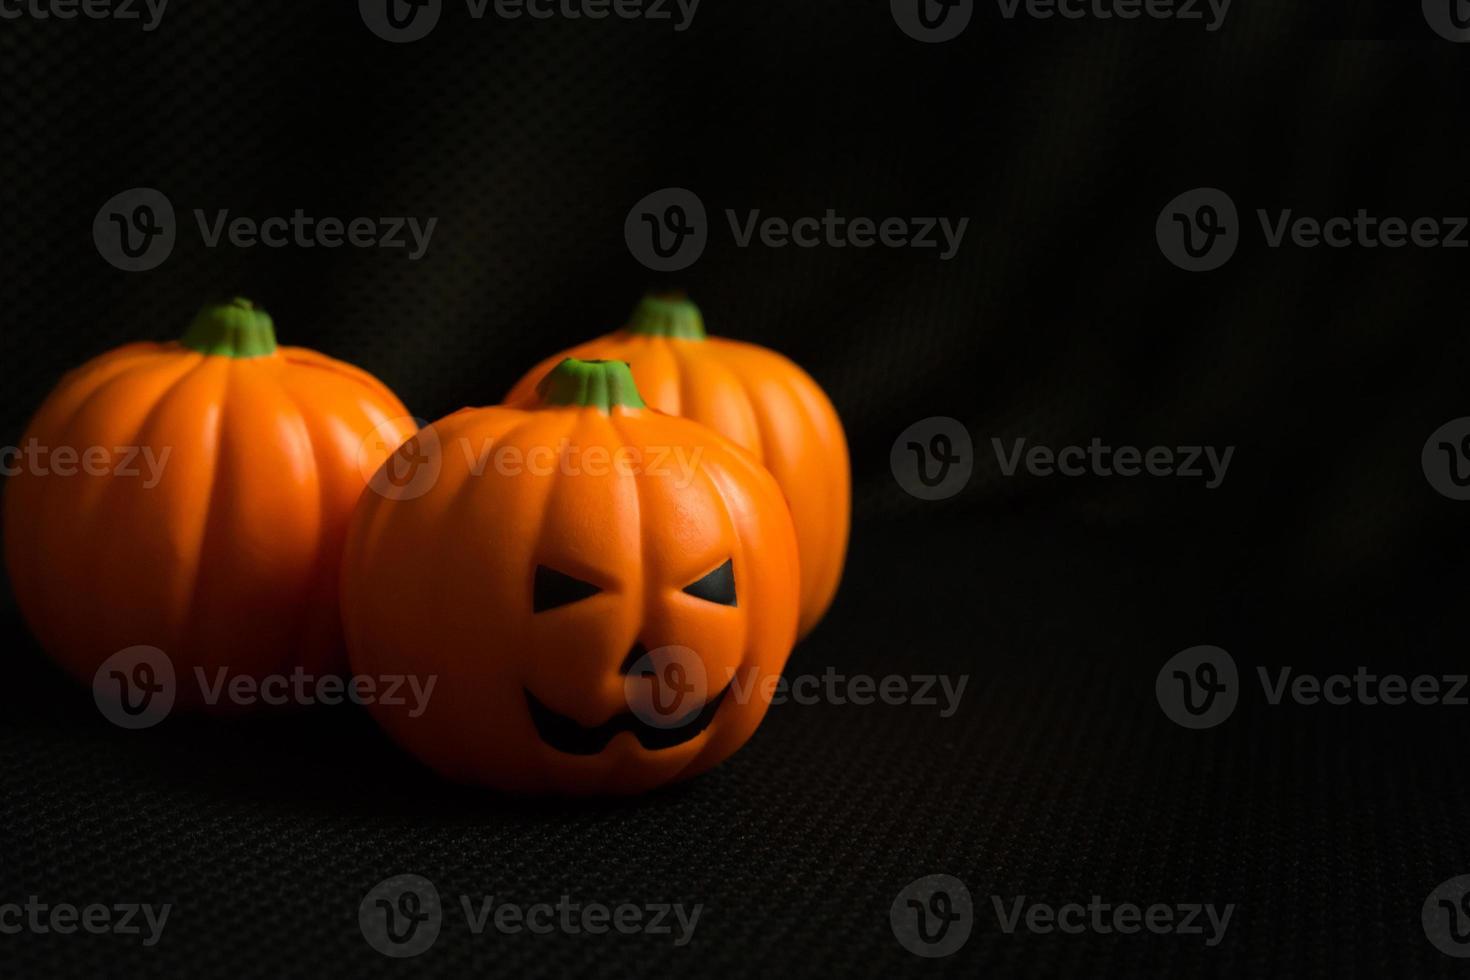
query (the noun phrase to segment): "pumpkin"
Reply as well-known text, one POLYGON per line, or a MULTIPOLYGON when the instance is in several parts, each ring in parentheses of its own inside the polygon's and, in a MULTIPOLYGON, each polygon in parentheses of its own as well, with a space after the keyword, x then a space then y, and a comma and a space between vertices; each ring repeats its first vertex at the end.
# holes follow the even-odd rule
MULTIPOLYGON (((193 669, 204 669, 212 686, 219 669, 259 678, 300 667, 313 673, 342 669, 346 663, 336 599, 342 540, 367 476, 414 430, 402 404, 383 384, 364 371, 309 350, 277 346, 271 317, 246 300, 206 306, 178 342, 129 344, 98 357, 66 375, 38 410, 20 448, 34 447, 7 483, 4 511, 7 565, 20 608, 44 648, 71 673, 89 684, 101 664, 124 647, 154 646, 170 657, 178 682, 176 705, 203 708, 208 701, 193 669)), ((227 696, 214 699, 221 711, 229 708, 227 696)))
POLYGON ((841 578, 849 534, 850 482, 848 449, 842 425, 827 395, 807 373, 784 356, 754 344, 707 335, 699 307, 681 295, 651 295, 641 302, 625 328, 572 348, 541 363, 521 379, 506 398, 507 405, 525 404, 548 371, 566 357, 606 359, 629 362, 639 389, 654 409, 700 421, 753 453, 775 477, 790 506, 797 535, 801 565, 800 636, 808 635, 830 606, 841 578))
POLYGON ((757 728, 796 637, 798 565, 791 518, 775 481, 752 456, 698 423, 647 409, 623 363, 568 359, 548 374, 526 406, 464 409, 425 428, 384 465, 424 477, 396 483, 372 480, 354 516, 344 555, 342 586, 343 619, 355 674, 408 677, 434 692, 424 705, 373 703, 369 710, 397 741, 447 778, 516 793, 631 794, 704 772, 735 752, 757 728))

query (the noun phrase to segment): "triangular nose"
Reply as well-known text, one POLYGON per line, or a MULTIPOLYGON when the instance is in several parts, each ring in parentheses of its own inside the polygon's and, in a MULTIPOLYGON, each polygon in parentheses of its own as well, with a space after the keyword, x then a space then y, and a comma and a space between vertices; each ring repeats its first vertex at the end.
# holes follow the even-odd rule
POLYGON ((620 668, 620 674, 625 676, 629 674, 633 668, 648 652, 641 642, 636 641, 628 652, 620 668))

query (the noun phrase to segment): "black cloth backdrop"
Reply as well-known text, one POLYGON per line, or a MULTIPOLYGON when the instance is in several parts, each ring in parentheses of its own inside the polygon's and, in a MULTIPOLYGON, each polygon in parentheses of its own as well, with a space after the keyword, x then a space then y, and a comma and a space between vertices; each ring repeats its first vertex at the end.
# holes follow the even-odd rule
POLYGON ((703 305, 712 330, 781 349, 821 381, 845 420, 853 454, 854 526, 848 573, 828 620, 795 651, 788 673, 967 674, 970 686, 953 718, 919 706, 779 705, 735 759, 696 782, 627 802, 517 802, 443 784, 396 748, 354 707, 225 724, 175 718, 145 733, 122 733, 43 658, 6 595, 9 676, 0 691, 0 901, 174 903, 158 948, 114 936, 0 935, 8 976, 771 975, 1449 975, 1457 964, 1425 940, 1419 908, 1435 884, 1470 870, 1470 788, 1457 766, 1467 708, 1268 706, 1257 688, 1218 729, 1184 731, 1154 701, 1155 673, 1178 650, 1215 643, 1234 655, 1249 691, 1257 667, 1415 674, 1464 670, 1465 506, 1433 492, 1419 466, 1428 433, 1469 411, 1463 251, 1268 247, 1254 210, 1444 216, 1467 213, 1466 52, 1428 33, 1413 3, 1388 13, 1361 2, 1322 12, 1240 2, 1217 33, 1187 23, 1005 20, 987 4, 957 41, 921 45, 898 31, 885 2, 705 2, 687 32, 657 22, 471 19, 454 3, 428 39, 389 45, 368 32, 353 5, 258 2, 171 5, 157 31, 114 21, 0 21, 2 434, 10 445, 63 371, 121 342, 174 337, 205 299, 244 293, 271 309, 284 342, 316 348, 374 371, 425 419, 496 400, 539 357, 616 325, 647 286, 683 286, 703 305), (703 920, 686 948, 654 936, 474 936, 452 920, 429 953, 401 963, 375 953, 357 928, 358 901, 385 876, 422 873, 447 896, 703 903, 703 920), (1003 934, 990 895, 1049 902, 1236 903, 1226 941, 1208 949, 1200 937, 1003 934), (990 440, 1237 448, 1226 481, 1004 476, 990 440), (817 215, 969 217, 968 233, 952 262, 925 250, 737 247, 724 214, 817 215), (392 250, 204 247, 194 209, 241 215, 438 217, 421 261, 392 250), (1167 200, 1200 185, 1227 190, 1240 209, 1244 237, 1232 261, 1212 273, 1181 272, 1160 255, 1153 226, 1167 200), (668 185, 692 188, 710 209, 710 247, 686 272, 651 274, 628 253, 622 227, 633 202, 668 185), (102 261, 90 231, 104 200, 135 186, 161 189, 179 210, 179 245, 160 268, 128 274, 102 261), (905 884, 932 872, 959 876, 976 898, 976 931, 953 957, 921 961, 895 941, 888 908, 905 884), (975 438, 974 478, 952 499, 926 503, 902 491, 890 469, 889 448, 906 426, 933 415, 958 418, 975 438))

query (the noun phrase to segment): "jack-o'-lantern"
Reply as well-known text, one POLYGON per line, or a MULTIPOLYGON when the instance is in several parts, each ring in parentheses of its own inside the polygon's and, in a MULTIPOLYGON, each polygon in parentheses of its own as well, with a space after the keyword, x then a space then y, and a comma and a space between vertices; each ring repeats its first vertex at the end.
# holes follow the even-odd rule
POLYGON ((515 407, 533 399, 536 385, 551 368, 567 357, 607 359, 628 362, 641 393, 652 408, 700 421, 753 453, 775 477, 790 505, 798 541, 801 566, 800 636, 813 630, 833 600, 845 561, 850 519, 850 476, 848 450, 842 424, 824 391, 806 372, 781 354, 750 343, 707 335, 700 310, 683 295, 653 295, 644 299, 625 328, 574 347, 537 365, 514 387, 504 403, 515 407))
MULTIPOLYGON (((414 430, 404 406, 381 382, 362 370, 310 350, 277 346, 271 317, 246 300, 206 306, 178 342, 128 344, 67 373, 30 423, 6 489, 4 513, 7 567, 21 609, 44 648, 71 673, 89 684, 102 664, 125 647, 154 646, 170 659, 178 679, 177 705, 205 708, 210 700, 195 673, 261 676, 302 668, 315 674, 346 667, 337 603, 337 578, 345 529, 369 474, 414 430)), ((215 698, 214 707, 230 710, 229 698, 215 698)))
POLYGON ((408 675, 434 691, 424 704, 371 704, 369 710, 398 742, 448 778, 519 793, 622 794, 639 792, 705 771, 735 752, 754 733, 795 640, 798 610, 796 545, 789 512, 773 479, 751 455, 700 424, 647 409, 623 363, 567 360, 547 375, 526 406, 463 409, 424 429, 389 458, 358 506, 344 553, 342 604, 352 666, 358 675, 408 675))

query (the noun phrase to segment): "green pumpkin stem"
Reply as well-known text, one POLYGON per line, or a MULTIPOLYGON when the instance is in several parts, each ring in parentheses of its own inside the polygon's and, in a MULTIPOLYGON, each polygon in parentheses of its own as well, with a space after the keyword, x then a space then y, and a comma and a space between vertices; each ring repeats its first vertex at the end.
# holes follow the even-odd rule
POLYGON ((620 361, 596 360, 583 360, 567 358, 555 367, 538 385, 537 391, 542 403, 547 406, 574 406, 595 408, 607 414, 613 407, 644 408, 645 404, 637 389, 629 365, 620 361))
POLYGON ((236 298, 229 301, 205 306, 195 318, 179 341, 183 346, 203 354, 247 358, 271 355, 277 348, 272 318, 248 299, 236 298))
POLYGON ((706 332, 702 315, 698 307, 682 293, 656 293, 645 296, 635 309, 626 329, 631 333, 685 340, 705 340, 706 332))

